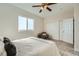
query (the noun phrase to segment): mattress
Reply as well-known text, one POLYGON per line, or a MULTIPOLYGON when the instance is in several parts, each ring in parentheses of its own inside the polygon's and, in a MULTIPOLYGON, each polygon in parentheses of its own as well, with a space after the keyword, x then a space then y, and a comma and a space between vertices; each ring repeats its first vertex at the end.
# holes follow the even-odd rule
POLYGON ((17 51, 17 56, 60 56, 59 51, 55 43, 56 42, 54 42, 47 40, 42 39, 34 37, 28 37, 30 38, 26 38, 13 41, 14 45, 15 44, 17 51))

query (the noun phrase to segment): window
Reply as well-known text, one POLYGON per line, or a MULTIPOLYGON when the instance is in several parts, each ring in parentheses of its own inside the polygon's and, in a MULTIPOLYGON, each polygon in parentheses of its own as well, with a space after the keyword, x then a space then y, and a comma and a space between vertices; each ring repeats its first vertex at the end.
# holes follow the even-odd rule
POLYGON ((18 17, 18 31, 25 31, 27 28, 27 19, 25 17, 19 16, 18 17))
POLYGON ((28 19, 28 30, 34 30, 34 20, 29 18, 28 19))
POLYGON ((34 19, 24 17, 20 16, 18 16, 18 31, 23 31, 30 30, 34 30, 34 19))

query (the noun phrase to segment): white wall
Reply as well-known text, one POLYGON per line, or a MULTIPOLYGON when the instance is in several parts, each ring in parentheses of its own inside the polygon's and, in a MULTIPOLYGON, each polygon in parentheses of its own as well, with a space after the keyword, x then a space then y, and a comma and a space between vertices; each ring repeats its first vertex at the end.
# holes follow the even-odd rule
MULTIPOLYGON (((60 39, 60 35, 63 35, 59 33, 62 31, 59 31, 63 28, 61 27, 60 27, 63 23, 62 24, 62 20, 69 19, 69 18, 73 18, 74 12, 74 11, 73 7, 71 7, 65 6, 68 7, 61 10, 57 13, 54 15, 50 17, 46 17, 44 20, 44 27, 45 25, 44 30, 49 33, 52 37, 53 38, 57 40, 59 40, 60 39)), ((62 40, 63 39, 61 39, 61 40, 62 40)))
POLYGON ((36 36, 37 34, 38 33, 43 31, 43 18, 42 18, 30 13, 20 9, 10 5, 11 4, 0 4, 0 38, 2 36, 6 36, 12 39, 12 40, 17 39, 25 38, 28 37, 32 36, 36 36), (28 31, 22 32, 18 32, 18 16, 21 16, 33 18, 35 20, 34 23, 35 23, 34 26, 34 31, 28 31))
POLYGON ((52 19, 45 19, 44 24, 44 31, 45 31, 53 38, 58 40, 59 38, 59 33, 58 35, 59 31, 59 22, 52 19))
POLYGON ((79 51, 79 4, 75 4, 74 7, 74 14, 75 26, 75 43, 74 47, 75 49, 73 50, 78 51, 79 51))

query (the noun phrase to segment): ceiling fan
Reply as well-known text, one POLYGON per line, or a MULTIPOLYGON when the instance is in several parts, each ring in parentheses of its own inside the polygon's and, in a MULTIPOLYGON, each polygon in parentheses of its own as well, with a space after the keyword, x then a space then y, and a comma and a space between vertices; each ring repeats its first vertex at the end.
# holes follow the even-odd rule
POLYGON ((43 9, 46 9, 51 12, 52 10, 52 9, 48 7, 48 6, 56 4, 57 3, 43 3, 40 5, 34 5, 31 7, 40 7, 40 9, 39 13, 41 13, 43 9))

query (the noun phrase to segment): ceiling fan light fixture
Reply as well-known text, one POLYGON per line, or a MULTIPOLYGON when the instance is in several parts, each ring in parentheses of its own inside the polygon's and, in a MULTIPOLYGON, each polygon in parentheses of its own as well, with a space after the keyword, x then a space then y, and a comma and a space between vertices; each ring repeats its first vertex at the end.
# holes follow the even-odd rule
POLYGON ((41 7, 42 10, 45 8, 41 7))
POLYGON ((49 6, 57 3, 43 3, 40 5, 34 5, 31 7, 40 7, 40 9, 39 13, 41 13, 43 9, 47 10, 51 12, 53 10, 47 6, 49 6))
POLYGON ((47 9, 48 5, 46 5, 45 4, 44 9, 47 9))

